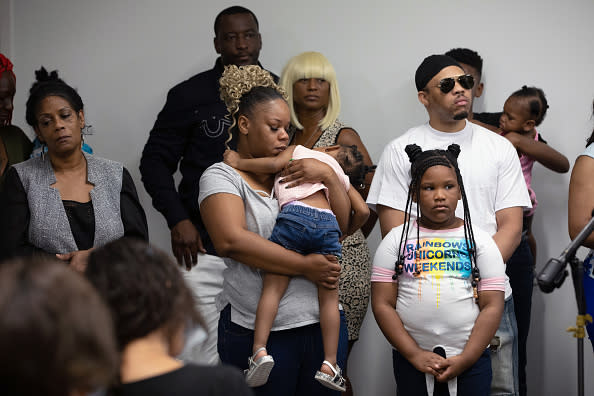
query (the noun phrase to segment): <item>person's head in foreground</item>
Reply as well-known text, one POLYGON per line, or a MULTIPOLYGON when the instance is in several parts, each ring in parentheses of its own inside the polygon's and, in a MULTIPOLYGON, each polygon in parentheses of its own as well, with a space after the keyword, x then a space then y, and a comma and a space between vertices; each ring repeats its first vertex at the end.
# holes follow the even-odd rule
POLYGON ((84 277, 56 260, 42 257, 31 257, 14 259, 0 264, 0 357, 0 380, 3 394, 27 396, 76 396, 85 395, 109 384, 117 371, 118 360, 112 324, 108 310, 94 289, 84 277))

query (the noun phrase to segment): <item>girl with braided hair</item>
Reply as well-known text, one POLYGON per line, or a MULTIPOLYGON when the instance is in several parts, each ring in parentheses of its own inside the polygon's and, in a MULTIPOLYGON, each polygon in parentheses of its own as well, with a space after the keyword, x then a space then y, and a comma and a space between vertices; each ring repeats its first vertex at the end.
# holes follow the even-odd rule
MULTIPOLYGON (((267 382, 253 390, 258 395, 331 395, 337 392, 323 386, 314 378, 324 358, 318 299, 318 286, 336 290, 340 269, 335 255, 297 253, 269 240, 279 212, 279 203, 273 192, 275 173, 237 169, 222 162, 210 166, 201 177, 199 201, 201 216, 219 256, 226 258, 222 292, 217 297, 217 308, 221 310, 218 337, 218 351, 222 361, 247 370, 250 364, 246 357, 253 354, 255 320, 265 272, 285 275, 290 277, 286 292, 282 295, 266 346, 267 352, 274 357, 274 370, 270 370, 267 382)), ((227 66, 220 82, 221 96, 227 106, 232 122, 230 132, 237 141, 237 153, 241 159, 259 159, 278 156, 287 149, 289 137, 287 131, 290 121, 289 109, 282 90, 275 84, 269 73, 256 66, 227 66)), ((340 218, 348 218, 350 209, 349 199, 343 183, 331 167, 315 159, 306 158, 292 161, 290 167, 298 169, 299 179, 297 183, 322 182, 327 189, 333 212, 340 218)), ((336 359, 339 366, 343 367, 346 355, 346 327, 341 313, 341 332, 336 359)), ((268 360, 254 357, 250 360, 257 366, 268 360)))
POLYGON ((503 312, 505 269, 501 255, 495 243, 488 233, 472 226, 467 200, 457 160, 461 148, 453 143, 445 150, 422 151, 416 144, 408 144, 405 149, 411 163, 411 181, 407 200, 405 223, 390 230, 378 248, 373 262, 372 283, 372 305, 374 314, 381 330, 394 348, 393 354, 394 372, 399 392, 403 394, 428 395, 436 394, 465 395, 490 395, 491 363, 487 347, 498 327, 503 312), (464 219, 456 218, 455 212, 459 199, 464 206, 464 219))

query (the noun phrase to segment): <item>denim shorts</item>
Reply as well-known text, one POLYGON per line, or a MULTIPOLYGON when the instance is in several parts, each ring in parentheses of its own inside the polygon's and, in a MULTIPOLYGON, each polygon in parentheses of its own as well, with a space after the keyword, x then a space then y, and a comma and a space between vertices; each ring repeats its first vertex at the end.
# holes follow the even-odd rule
POLYGON ((342 247, 339 241, 341 233, 336 217, 332 214, 312 207, 298 205, 287 204, 282 209, 276 220, 276 223, 269 239, 270 240, 290 250, 303 254, 316 253, 341 257, 342 247))

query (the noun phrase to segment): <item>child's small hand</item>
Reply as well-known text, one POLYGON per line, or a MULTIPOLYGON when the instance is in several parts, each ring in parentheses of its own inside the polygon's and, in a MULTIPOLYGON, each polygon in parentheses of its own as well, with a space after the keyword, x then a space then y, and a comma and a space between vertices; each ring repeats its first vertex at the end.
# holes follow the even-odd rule
POLYGON ((456 377, 468 369, 473 364, 470 362, 461 355, 456 355, 451 357, 444 359, 445 361, 440 364, 440 370, 439 374, 435 376, 438 382, 446 382, 456 377))
POLYGON ((282 178, 280 183, 284 183, 285 188, 292 188, 300 185, 306 183, 326 182, 330 178, 334 177, 335 173, 330 166, 316 159, 310 158, 304 158, 291 161, 280 174, 282 178))
POLYGON ((422 350, 422 352, 417 353, 411 358, 410 362, 416 369, 422 372, 431 374, 438 377, 447 366, 445 362, 446 359, 431 351, 422 350))
POLYGON ((228 149, 224 151, 223 158, 223 159, 226 164, 232 167, 237 168, 240 160, 240 158, 239 154, 235 151, 228 149))

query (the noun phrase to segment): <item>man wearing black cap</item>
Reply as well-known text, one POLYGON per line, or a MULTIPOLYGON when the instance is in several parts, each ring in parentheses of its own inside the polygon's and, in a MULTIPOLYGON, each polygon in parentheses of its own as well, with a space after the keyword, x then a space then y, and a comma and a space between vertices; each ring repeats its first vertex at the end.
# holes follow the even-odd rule
MULTIPOLYGON (((387 145, 379 161, 367 200, 370 207, 378 213, 382 235, 386 235, 392 228, 404 223, 406 202, 410 180, 410 163, 404 149, 406 145, 414 143, 420 146, 423 150, 447 148, 448 144, 457 143, 461 148, 458 162, 464 182, 470 212, 473 224, 492 234, 505 262, 509 258, 519 243, 521 236, 523 207, 530 207, 530 201, 516 151, 508 140, 477 125, 467 121, 471 106, 471 90, 474 84, 472 76, 466 74, 455 60, 445 55, 431 55, 423 60, 415 75, 418 99, 426 107, 429 117, 428 123, 413 128, 387 145)), ((497 334, 500 346, 492 345, 492 358, 493 368, 492 395, 517 395, 517 351, 515 318, 513 314, 513 302, 508 280, 506 280, 505 305, 504 316, 497 334)), ((463 205, 457 205, 457 216, 463 218, 463 205)))

